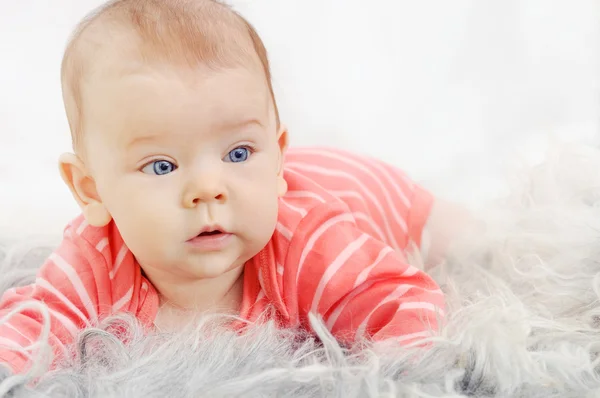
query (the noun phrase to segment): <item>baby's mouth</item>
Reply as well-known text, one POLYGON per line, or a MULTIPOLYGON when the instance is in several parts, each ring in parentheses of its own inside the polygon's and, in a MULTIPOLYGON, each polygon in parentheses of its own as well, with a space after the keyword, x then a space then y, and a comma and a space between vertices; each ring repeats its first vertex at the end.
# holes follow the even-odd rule
POLYGON ((211 236, 216 235, 224 233, 223 232, 219 230, 215 230, 213 231, 209 231, 203 232, 198 235, 198 237, 211 236))
POLYGON ((187 241, 194 250, 202 252, 213 252, 225 249, 231 241, 232 234, 217 226, 213 226, 211 227, 205 228, 193 238, 187 241))
POLYGON ((212 226, 207 226, 199 230, 197 234, 189 239, 190 242, 209 241, 224 239, 231 234, 219 225, 210 225, 212 226))

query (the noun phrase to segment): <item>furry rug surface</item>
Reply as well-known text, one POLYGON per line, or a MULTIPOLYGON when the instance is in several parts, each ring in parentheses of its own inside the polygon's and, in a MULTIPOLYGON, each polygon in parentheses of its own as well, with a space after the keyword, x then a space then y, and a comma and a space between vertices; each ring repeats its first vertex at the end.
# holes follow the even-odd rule
MULTIPOLYGON (((487 226, 484 236, 470 237, 454 247, 447 263, 435 269, 434 274, 447 294, 449 308, 447 321, 439 337, 433 338, 429 349, 401 348, 384 343, 341 349, 317 321, 318 341, 295 331, 279 331, 267 323, 239 336, 221 327, 223 319, 215 316, 203 318, 190 330, 173 335, 143 336, 135 324, 126 318, 108 320, 103 327, 83 331, 74 347, 75 357, 59 370, 46 373, 42 367, 35 373, 23 376, 0 375, 0 396, 27 397, 318 397, 590 397, 600 395, 600 303, 600 150, 588 147, 564 147, 549 154, 544 164, 518 173, 509 196, 487 207, 483 216, 487 226), (129 343, 125 345, 110 332, 116 324, 128 324, 129 343)), ((0 256, 1 270, 0 290, 32 280, 35 271, 51 247, 4 247, 0 256)))

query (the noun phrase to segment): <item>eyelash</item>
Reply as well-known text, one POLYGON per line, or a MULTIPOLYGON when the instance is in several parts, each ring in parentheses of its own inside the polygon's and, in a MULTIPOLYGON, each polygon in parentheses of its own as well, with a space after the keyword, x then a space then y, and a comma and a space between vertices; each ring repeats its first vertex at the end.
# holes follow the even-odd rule
MULTIPOLYGON (((179 167, 176 162, 163 157, 159 157, 146 161, 140 168, 139 166, 139 171, 143 170, 143 169, 149 165, 159 161, 166 161, 172 163, 177 168, 179 167)), ((239 148, 243 148, 247 149, 250 153, 250 154, 254 154, 256 152, 256 148, 254 145, 248 144, 244 144, 242 145, 238 145, 229 150, 225 156, 235 149, 239 148)))
POLYGON ((178 164, 173 160, 167 157, 158 157, 145 161, 139 168, 139 170, 141 170, 151 164, 156 163, 154 162, 166 161, 171 163, 177 167, 178 167, 178 164))
POLYGON ((249 144, 245 144, 241 145, 237 145, 228 151, 227 154, 236 149, 240 148, 244 148, 248 150, 251 154, 255 152, 256 152, 256 150, 254 146, 249 144))

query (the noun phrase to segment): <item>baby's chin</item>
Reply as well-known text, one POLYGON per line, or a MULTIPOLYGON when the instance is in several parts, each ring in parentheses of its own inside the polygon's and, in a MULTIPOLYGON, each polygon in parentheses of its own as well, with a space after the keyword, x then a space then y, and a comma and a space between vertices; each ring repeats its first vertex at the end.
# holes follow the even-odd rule
POLYGON ((220 265, 218 264, 212 264, 208 266, 204 265, 197 265, 193 266, 183 271, 187 273, 188 278, 191 280, 202 280, 217 279, 229 274, 236 273, 243 267, 243 265, 225 264, 220 265))
POLYGON ((210 279, 217 278, 221 276, 235 271, 244 266, 246 262, 253 257, 250 255, 234 255, 233 253, 221 252, 211 252, 192 256, 188 256, 183 260, 173 265, 179 271, 178 273, 187 275, 189 278, 200 279, 210 279))
POLYGON ((147 275, 155 276, 161 274, 188 280, 195 279, 212 279, 234 271, 243 266, 250 260, 261 252, 269 244, 270 236, 263 239, 248 239, 235 233, 225 246, 219 250, 206 251, 204 247, 199 248, 187 243, 172 249, 146 251, 135 256, 140 265, 147 275))

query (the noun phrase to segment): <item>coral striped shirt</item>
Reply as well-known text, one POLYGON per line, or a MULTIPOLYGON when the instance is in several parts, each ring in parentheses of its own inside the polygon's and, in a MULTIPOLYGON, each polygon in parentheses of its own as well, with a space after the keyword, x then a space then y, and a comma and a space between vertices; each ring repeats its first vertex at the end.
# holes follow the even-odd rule
MULTIPOLYGON (((363 336, 379 339, 394 337, 405 341, 426 335, 436 328, 443 305, 443 294, 433 280, 423 272, 407 263, 403 253, 411 241, 419 246, 421 233, 430 211, 433 200, 431 195, 412 181, 401 171, 380 161, 337 150, 321 148, 301 148, 287 151, 285 174, 289 190, 279 203, 279 215, 276 230, 269 244, 245 265, 241 317, 253 321, 264 315, 267 308, 273 308, 281 327, 309 327, 309 313, 319 316, 338 339, 346 343, 363 336)), ((42 333, 45 315, 50 319, 49 340, 56 354, 61 354, 83 328, 94 325, 108 316, 120 312, 132 312, 146 327, 152 327, 158 313, 159 296, 124 243, 114 223, 102 228, 90 227, 81 216, 66 226, 62 243, 42 266, 33 285, 9 289, 0 300, 0 317, 15 311, 0 327, 0 359, 18 373, 27 369, 30 363, 26 355, 8 347, 26 347, 36 342, 42 333), (39 304, 13 311, 30 300, 39 304)))

